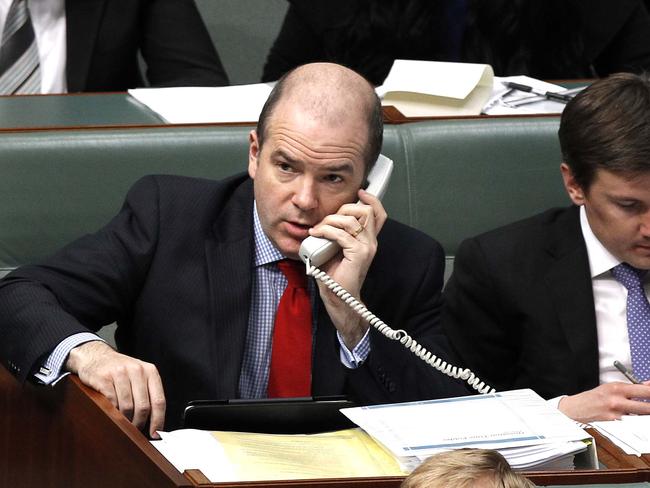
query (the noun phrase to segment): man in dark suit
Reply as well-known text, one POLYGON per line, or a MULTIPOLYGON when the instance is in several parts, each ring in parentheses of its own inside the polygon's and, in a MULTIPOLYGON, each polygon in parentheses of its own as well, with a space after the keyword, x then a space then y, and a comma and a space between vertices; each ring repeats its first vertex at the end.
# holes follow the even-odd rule
MULTIPOLYGON (((120 213, 103 230, 77 240, 41 265, 21 267, 0 282, 0 359, 22 381, 35 376, 47 383, 58 377, 61 368, 78 374, 83 382, 103 393, 139 427, 151 417, 150 434, 162 427, 166 407, 166 428, 177 427, 184 404, 193 398, 266 398, 276 337, 271 335, 278 299, 285 287, 277 262, 285 258, 296 262, 301 241, 311 234, 336 241, 343 251, 321 268, 390 325, 405 330, 445 358, 444 339, 436 332, 445 255, 438 243, 426 235, 388 219, 378 198, 360 189, 382 146, 382 108, 371 86, 360 75, 338 65, 318 64, 298 68, 275 87, 261 114, 257 129, 251 132, 248 173, 221 181, 169 176, 149 176, 134 184, 120 213), (116 320, 118 353, 88 333, 116 320)), ((320 282, 309 286, 313 314, 307 395, 347 394, 362 404, 464 394, 461 384, 435 372, 399 344, 379 334, 320 282)))
MULTIPOLYGON (((636 352, 650 352, 650 345, 642 343, 650 328, 650 316, 639 320, 644 332, 634 331, 626 315, 635 314, 638 307, 649 308, 647 298, 649 288, 647 272, 650 267, 650 83, 646 77, 620 74, 596 82, 568 104, 562 115, 559 133, 563 157, 561 172, 567 192, 575 205, 569 208, 552 210, 465 241, 458 250, 453 274, 445 290, 444 328, 461 363, 497 389, 532 388, 545 398, 555 398, 564 413, 582 422, 616 418, 629 413, 650 414, 650 404, 637 399, 650 399, 650 386, 631 384, 613 365, 615 359, 636 373, 646 368, 649 361, 636 352), (627 301, 632 297, 614 269, 623 266, 641 276, 644 293, 634 305, 627 301)), ((639 374, 641 381, 650 379, 639 374)))
MULTIPOLYGON (((146 66, 146 80, 153 87, 180 86, 219 86, 228 84, 228 78, 204 24, 193 0, 61 0, 31 1, 27 4, 38 49, 41 84, 39 92, 44 93, 108 91, 119 91, 144 86, 138 60, 140 54, 146 66)), ((8 6, 0 6, 0 29, 12 11, 8 6)))
POLYGON ((67 54, 67 65, 66 72, 69 92, 86 91, 121 91, 142 85, 138 64, 138 51, 143 55, 147 68, 147 79, 152 86, 219 86, 228 84, 228 78, 193 0, 130 0, 126 2, 118 0, 66 0, 67 54))

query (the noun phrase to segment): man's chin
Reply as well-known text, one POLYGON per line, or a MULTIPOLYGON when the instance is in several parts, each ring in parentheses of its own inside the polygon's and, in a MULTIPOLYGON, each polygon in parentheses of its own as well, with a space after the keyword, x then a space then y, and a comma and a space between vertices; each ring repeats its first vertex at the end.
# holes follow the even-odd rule
POLYGON ((276 245, 283 255, 291 259, 299 259, 299 251, 302 239, 298 240, 298 239, 285 238, 279 245, 276 245))
POLYGON ((650 270, 650 251, 646 248, 637 248, 633 253, 629 253, 625 260, 629 264, 634 267, 639 269, 650 270))

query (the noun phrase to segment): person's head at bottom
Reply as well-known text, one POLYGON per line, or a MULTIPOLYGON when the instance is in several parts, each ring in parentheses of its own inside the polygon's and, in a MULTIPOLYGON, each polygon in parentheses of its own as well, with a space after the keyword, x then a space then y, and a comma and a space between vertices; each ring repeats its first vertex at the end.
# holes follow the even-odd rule
POLYGON ((441 453, 431 456, 417 468, 405 479, 400 488, 441 488, 445 487, 462 488, 528 488, 537 486, 523 476, 513 471, 509 464, 501 454, 496 451, 484 449, 461 449, 441 453))

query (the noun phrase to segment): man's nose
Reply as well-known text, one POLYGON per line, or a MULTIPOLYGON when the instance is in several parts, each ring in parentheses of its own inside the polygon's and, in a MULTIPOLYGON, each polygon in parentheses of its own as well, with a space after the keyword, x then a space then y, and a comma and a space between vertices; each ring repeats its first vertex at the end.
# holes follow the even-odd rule
POLYGON ((316 208, 318 200, 317 193, 317 188, 316 184, 312 178, 304 176, 300 178, 296 181, 296 186, 294 190, 294 195, 292 201, 299 208, 306 211, 316 208))
POLYGON ((650 239, 650 210, 649 210, 645 212, 644 213, 641 218, 640 229, 642 236, 647 239, 650 239))

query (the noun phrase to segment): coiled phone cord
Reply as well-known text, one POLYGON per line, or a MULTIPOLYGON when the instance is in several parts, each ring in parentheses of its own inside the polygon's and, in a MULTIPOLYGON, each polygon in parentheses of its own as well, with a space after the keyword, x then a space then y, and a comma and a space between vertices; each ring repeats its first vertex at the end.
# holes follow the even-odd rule
POLYGON ((399 342, 430 366, 448 376, 466 381, 470 386, 480 393, 494 393, 495 389, 486 384, 469 369, 461 369, 448 363, 423 347, 402 329, 395 330, 391 328, 368 309, 327 274, 314 266, 307 260, 306 265, 307 274, 322 282, 335 294, 365 320, 386 337, 399 342))

